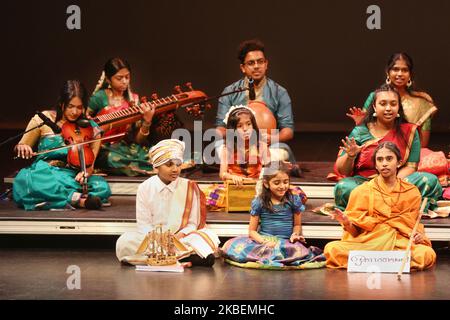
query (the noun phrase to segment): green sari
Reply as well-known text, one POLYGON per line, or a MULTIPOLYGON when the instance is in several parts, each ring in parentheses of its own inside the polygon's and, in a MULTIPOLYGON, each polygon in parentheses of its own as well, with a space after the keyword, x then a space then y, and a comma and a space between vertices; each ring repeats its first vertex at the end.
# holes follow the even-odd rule
MULTIPOLYGON (((143 146, 133 142, 133 138, 139 128, 136 124, 132 124, 128 129, 128 133, 126 137, 118 142, 102 144, 99 154, 96 161, 96 168, 100 169, 110 174, 117 175, 135 176, 142 175, 149 175, 153 168, 150 164, 148 156, 149 146, 143 146)), ((105 90, 100 90, 91 97, 89 103, 89 108, 96 114, 109 105, 108 97, 105 90)), ((127 101, 123 101, 121 108, 128 108, 129 105, 127 101)))

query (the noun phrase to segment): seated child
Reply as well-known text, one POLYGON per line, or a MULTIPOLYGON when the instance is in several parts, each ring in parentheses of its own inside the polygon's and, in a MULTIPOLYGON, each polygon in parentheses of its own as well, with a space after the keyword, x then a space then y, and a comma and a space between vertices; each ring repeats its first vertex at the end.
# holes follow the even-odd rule
POLYGON ((227 130, 227 134, 224 145, 220 151, 220 176, 222 180, 231 180, 238 185, 242 184, 243 180, 253 180, 258 179, 263 165, 269 162, 269 150, 267 146, 267 141, 261 138, 253 110, 243 105, 231 107, 224 120, 227 130))
POLYGON ((288 268, 300 269, 321 267, 325 265, 325 260, 321 249, 312 246, 308 248, 302 234, 301 223, 301 212, 305 210, 304 202, 306 198, 303 194, 293 195, 291 191, 288 165, 283 162, 272 162, 269 166, 264 168, 263 175, 262 191, 252 202, 250 214, 249 235, 230 239, 222 247, 221 251, 227 262, 241 267, 274 269, 283 268, 288 268))
POLYGON ((150 149, 149 156, 158 174, 143 182, 138 189, 136 201, 136 216, 138 231, 125 233, 118 240, 116 244, 116 254, 119 261, 134 264, 145 263, 145 257, 139 249, 146 239, 147 234, 161 224, 163 232, 169 230, 183 243, 194 250, 194 254, 180 261, 183 262, 190 262, 195 265, 213 266, 215 259, 214 254, 220 242, 217 236, 212 231, 207 229, 205 224, 206 216, 205 197, 195 182, 179 177, 184 151, 184 142, 174 139, 168 139, 161 141, 150 149))
MULTIPOLYGON (((219 175, 222 180, 232 182, 240 188, 245 181, 256 183, 260 175, 261 169, 264 164, 269 162, 270 155, 266 140, 261 137, 253 110, 246 106, 241 105, 231 107, 225 117, 224 121, 226 125, 227 133, 225 143, 220 145, 217 150, 220 156, 220 171, 219 175)), ((226 195, 227 191, 225 186, 215 184, 204 189, 207 199, 207 206, 209 211, 222 211, 226 206, 226 195)))

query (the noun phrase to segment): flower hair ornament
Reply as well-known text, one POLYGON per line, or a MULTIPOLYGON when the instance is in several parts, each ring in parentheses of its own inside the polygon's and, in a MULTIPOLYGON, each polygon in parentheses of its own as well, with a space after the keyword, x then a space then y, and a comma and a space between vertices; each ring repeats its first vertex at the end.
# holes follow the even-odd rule
POLYGON ((252 113, 255 118, 256 116, 256 115, 255 111, 248 107, 249 106, 243 105, 238 105, 230 107, 230 108, 226 114, 223 121, 227 126, 229 117, 235 110, 240 109, 244 109, 248 110, 252 113))
POLYGON ((103 71, 99 80, 98 81, 98 82, 92 94, 94 94, 101 89, 105 81, 106 76, 104 71, 103 71))

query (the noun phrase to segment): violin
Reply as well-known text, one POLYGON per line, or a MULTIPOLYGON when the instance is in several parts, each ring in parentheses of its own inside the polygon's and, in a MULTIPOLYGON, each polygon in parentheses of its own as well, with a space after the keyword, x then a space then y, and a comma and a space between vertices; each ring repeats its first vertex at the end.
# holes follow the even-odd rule
MULTIPOLYGON (((176 94, 166 97, 149 100, 145 97, 141 97, 141 102, 147 102, 155 107, 155 115, 175 110, 180 107, 185 107, 187 112, 196 116, 200 116, 203 112, 201 102, 207 100, 207 95, 201 91, 194 91, 190 82, 185 84, 189 90, 183 92, 180 86, 175 86, 174 90, 176 94)), ((116 107, 108 106, 101 110, 96 117, 91 120, 95 121, 105 132, 105 136, 122 132, 125 132, 127 128, 126 125, 133 123, 141 119, 143 115, 141 107, 132 103, 131 105, 126 107, 122 106, 116 107), (120 127, 120 129, 113 130, 118 127, 120 127)))
POLYGON ((72 122, 66 121, 63 125, 61 134, 66 144, 71 145, 76 144, 78 145, 73 146, 68 150, 67 161, 68 165, 73 168, 78 169, 84 173, 84 176, 82 184, 83 190, 83 194, 87 194, 87 168, 90 168, 94 164, 95 158, 94 153, 89 144, 79 144, 81 143, 92 140, 94 133, 93 128, 88 121, 82 121, 72 122))

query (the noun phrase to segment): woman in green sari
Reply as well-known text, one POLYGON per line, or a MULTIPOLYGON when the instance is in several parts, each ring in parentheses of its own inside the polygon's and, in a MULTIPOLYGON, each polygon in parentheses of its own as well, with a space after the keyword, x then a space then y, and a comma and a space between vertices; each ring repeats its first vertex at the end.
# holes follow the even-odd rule
MULTIPOLYGON (((432 99, 427 93, 415 90, 413 78, 414 78, 412 57, 405 53, 395 53, 389 58, 386 68, 386 84, 396 88, 400 95, 406 122, 415 124, 418 128, 421 144, 420 157, 420 161, 418 165, 418 171, 431 173, 437 176, 442 186, 447 186, 448 182, 450 169, 449 163, 443 151, 433 151, 427 148, 430 138, 432 116, 436 113, 438 109, 434 104, 432 99)), ((374 92, 372 92, 367 99, 362 110, 354 106, 347 115, 355 120, 356 125, 361 124, 374 99, 374 92)))
MULTIPOLYGON (((101 209, 102 203, 106 203, 111 193, 110 189, 103 177, 92 175, 93 165, 87 168, 87 178, 88 194, 83 193, 81 184, 85 179, 85 173, 67 165, 68 148, 38 155, 32 165, 19 171, 13 182, 13 199, 18 205, 26 210, 49 209, 57 209, 78 207, 90 209, 101 209)), ((61 128, 66 122, 75 123, 84 117, 87 95, 83 85, 78 80, 67 80, 61 91, 56 111, 44 111, 43 114, 61 128)), ((18 157, 29 159, 35 155, 32 148, 38 142, 38 151, 50 150, 65 145, 63 137, 56 134, 48 125, 42 125, 43 120, 37 115, 32 118, 27 127, 27 131, 31 129, 36 128, 26 133, 15 147, 15 151, 18 157)), ((95 142, 89 145, 93 152, 94 158, 97 154, 100 146, 99 142, 95 142)), ((94 122, 90 121, 95 139, 99 136, 100 130, 94 122)))
POLYGON ((342 143, 334 169, 335 173, 334 177, 340 180, 336 185, 334 191, 336 206, 343 211, 346 207, 351 191, 357 186, 376 176, 376 172, 372 157, 373 152, 379 143, 386 141, 394 142, 399 147, 402 157, 401 163, 397 177, 402 178, 418 187, 423 197, 429 198, 429 210, 434 210, 437 201, 443 192, 436 175, 424 172, 416 172, 418 163, 420 159, 420 140, 416 125, 404 122, 401 99, 397 90, 390 86, 384 85, 375 91, 373 102, 363 124, 355 127, 350 134, 342 143))
MULTIPOLYGON (((395 87, 400 94, 405 120, 410 123, 415 124, 419 127, 420 140, 422 148, 426 148, 429 142, 431 127, 431 121, 432 117, 438 110, 430 96, 424 92, 414 90, 414 85, 413 60, 407 53, 394 53, 389 59, 386 68, 386 84, 395 87)), ((347 115, 355 120, 356 125, 360 125, 363 121, 365 116, 373 102, 375 92, 369 94, 362 110, 358 108, 352 107, 347 115)))
MULTIPOLYGON (((142 119, 124 128, 117 128, 107 131, 105 135, 110 135, 122 131, 126 131, 126 136, 122 139, 118 141, 103 143, 97 162, 97 167, 108 174, 133 176, 149 174, 153 167, 149 164, 148 152, 150 145, 148 138, 150 131, 150 127, 155 110, 153 105, 144 102, 140 106, 143 111, 143 115, 142 119)), ((90 99, 87 114, 91 118, 109 111, 117 111, 126 109, 133 105, 139 105, 139 101, 138 95, 132 92, 130 87, 131 69, 127 61, 120 58, 112 58, 106 62, 101 78, 90 99)))

